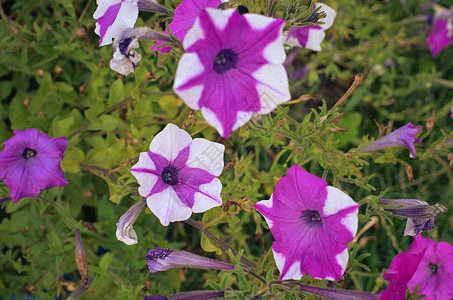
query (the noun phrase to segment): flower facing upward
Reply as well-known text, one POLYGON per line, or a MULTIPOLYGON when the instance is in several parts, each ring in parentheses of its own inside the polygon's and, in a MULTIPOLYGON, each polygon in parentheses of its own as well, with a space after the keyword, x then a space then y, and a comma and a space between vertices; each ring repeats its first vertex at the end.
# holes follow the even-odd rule
POLYGON ((321 51, 321 43, 324 39, 326 35, 325 30, 329 29, 332 25, 336 16, 336 11, 330 7, 325 4, 318 3, 313 6, 313 10, 321 6, 319 12, 324 12, 325 17, 319 20, 325 24, 314 25, 300 26, 295 26, 291 28, 287 35, 285 43, 293 47, 302 47, 310 49, 314 51, 321 51))
POLYGON ((416 156, 414 142, 421 142, 421 140, 415 138, 417 133, 422 126, 420 125, 415 128, 412 123, 409 123, 404 126, 395 130, 389 134, 378 139, 369 145, 360 149, 362 151, 367 152, 386 149, 386 148, 398 146, 408 147, 410 150, 410 157, 415 158, 416 156))
MULTIPOLYGON (((176 8, 174 13, 174 17, 172 21, 168 26, 172 34, 180 40, 183 41, 188 31, 193 25, 200 12, 207 7, 215 8, 219 6, 221 2, 220 0, 183 0, 176 8)), ((160 45, 164 44, 166 42, 157 41, 152 48, 152 50, 156 50, 160 53, 167 53, 171 51, 171 47, 162 47, 156 48, 160 45)))
POLYGON ((0 155, 0 178, 4 178, 4 182, 11 190, 10 196, 14 203, 25 197, 33 197, 38 196, 41 190, 47 189, 53 187, 59 187, 68 185, 60 166, 60 160, 63 159, 63 154, 68 144, 66 137, 52 138, 46 134, 42 133, 35 129, 31 128, 24 131, 14 130, 15 135, 4 143, 6 145, 0 155))
POLYGON ((443 300, 449 300, 453 299, 453 246, 446 242, 440 242, 438 243, 433 240, 425 238, 420 235, 414 236, 414 241, 409 248, 407 253, 419 253, 426 250, 420 263, 414 274, 408 284, 411 291, 418 285, 420 285, 418 292, 419 295, 426 294, 428 299, 443 300))
POLYGON ((190 135, 185 131, 172 124, 168 124, 165 129, 155 136, 150 145, 150 152, 142 152, 137 164, 132 167, 131 172, 137 179, 140 185, 139 190, 140 195, 147 198, 147 204, 150 209, 159 219, 163 226, 167 226, 170 222, 186 220, 191 216, 192 212, 203 212, 222 204, 220 196, 222 185, 220 181, 216 176, 220 175, 223 165, 224 146, 201 138, 192 139, 190 135))
POLYGON ((391 268, 385 271, 383 275, 383 279, 390 281, 385 291, 381 292, 381 300, 404 300, 408 284, 416 270, 425 252, 423 251, 419 253, 401 253, 395 256, 391 263, 391 268))
POLYGON ((322 179, 307 172, 298 165, 293 165, 278 183, 273 194, 270 199, 258 202, 255 207, 265 218, 275 240, 272 246, 275 261, 283 279, 299 279, 306 274, 319 279, 340 280, 348 261, 347 243, 354 239, 358 225, 358 206, 352 199, 339 189, 330 186, 322 179))
POLYGON ((428 36, 427 43, 431 52, 432 56, 437 56, 442 50, 450 45, 452 41, 452 28, 453 16, 452 11, 442 10, 434 14, 434 23, 433 27, 428 36))
POLYGON ((226 139, 233 131, 246 123, 251 117, 253 113, 263 114, 271 111, 279 104, 290 99, 287 75, 283 65, 285 58, 282 30, 285 21, 270 18, 255 14, 248 14, 240 15, 235 9, 223 10, 217 10, 210 8, 205 8, 200 14, 184 39, 183 44, 186 51, 179 61, 174 84, 174 90, 191 109, 200 109, 205 119, 226 139))

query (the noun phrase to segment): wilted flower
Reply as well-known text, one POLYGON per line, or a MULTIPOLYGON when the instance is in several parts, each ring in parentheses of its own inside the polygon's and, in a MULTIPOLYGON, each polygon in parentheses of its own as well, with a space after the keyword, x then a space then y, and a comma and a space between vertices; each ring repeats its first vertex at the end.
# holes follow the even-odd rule
POLYGON ((255 14, 248 14, 240 15, 235 9, 221 10, 206 8, 199 16, 185 37, 183 43, 186 53, 182 55, 178 65, 174 85, 174 90, 191 109, 200 109, 205 119, 226 139, 233 131, 246 123, 251 117, 253 113, 263 114, 271 111, 279 104, 290 99, 287 74, 282 64, 285 59, 282 30, 284 24, 283 20, 274 19, 255 14))
POLYGON ((408 284, 418 267, 425 252, 424 250, 419 253, 400 253, 394 257, 391 263, 391 268, 386 270, 383 275, 383 279, 390 281, 386 289, 386 290, 381 293, 381 300, 404 300, 408 284))
POLYGON ((443 144, 447 146, 452 146, 453 144, 453 139, 449 139, 451 140, 448 140, 443 144))
MULTIPOLYGON (((172 21, 168 26, 173 36, 177 37, 182 42, 188 31, 193 25, 200 12, 207 7, 215 8, 219 6, 221 2, 220 0, 183 0, 176 8, 174 13, 174 17, 172 21)), ((162 53, 167 53, 171 51, 171 47, 157 47, 165 43, 161 41, 157 41, 152 48, 152 50, 156 50, 162 53)))
POLYGON ((410 158, 416 158, 414 142, 421 142, 421 140, 415 138, 417 133, 422 126, 420 125, 415 128, 412 123, 409 123, 404 126, 398 129, 389 134, 378 139, 369 145, 360 149, 361 151, 365 152, 369 152, 378 150, 382 150, 388 148, 398 146, 408 147, 410 150, 410 158))
POLYGON ((151 152, 142 152, 137 164, 132 167, 131 172, 137 179, 140 185, 139 190, 140 195, 147 198, 147 204, 150 209, 159 219, 163 226, 167 226, 170 222, 186 220, 191 216, 192 212, 203 212, 222 204, 220 196, 222 185, 220 181, 216 176, 220 175, 224 165, 223 159, 224 151, 224 146, 201 138, 192 139, 190 135, 185 131, 172 124, 168 124, 152 141, 149 148, 151 152))
POLYGON ((15 135, 4 143, 6 146, 0 154, 0 178, 4 178, 4 182, 11 190, 10 196, 14 203, 25 197, 33 197, 38 196, 41 190, 47 189, 53 187, 60 187, 68 185, 60 166, 60 160, 63 159, 63 154, 68 144, 66 137, 52 138, 44 133, 40 134, 38 130, 31 128, 24 131, 14 130, 15 135))
MULTIPOLYGON (((321 51, 321 43, 324 39, 326 35, 324 31, 331 27, 333 23, 336 16, 336 11, 330 7, 322 3, 318 3, 313 5, 313 9, 321 7, 319 11, 324 13, 325 17, 319 20, 325 24, 314 25, 300 26, 295 26, 291 28, 287 35, 285 43, 293 47, 304 47, 310 49, 314 51, 321 51)), ((317 20, 314 20, 315 23, 317 20)))
POLYGON ((138 244, 137 234, 133 228, 133 226, 146 203, 145 199, 143 198, 132 206, 125 214, 120 217, 119 222, 115 225, 117 225, 117 229, 116 234, 118 240, 128 245, 138 244))
POLYGON ((99 46, 111 44, 113 39, 117 38, 125 29, 133 28, 138 17, 138 12, 139 10, 167 13, 167 10, 163 7, 157 4, 157 2, 152 0, 97 0, 98 7, 93 16, 93 18, 97 20, 95 31, 96 34, 100 36, 100 41, 99 46))
POLYGON ((437 56, 442 50, 450 45, 452 41, 452 21, 453 23, 452 11, 442 9, 434 14, 434 24, 432 29, 428 36, 427 43, 433 56, 437 56))
POLYGON ((453 246, 446 242, 437 242, 433 240, 425 238, 420 235, 414 236, 414 241, 406 252, 409 253, 419 253, 426 250, 417 269, 408 284, 411 291, 418 285, 419 285, 418 295, 425 294, 427 295, 427 299, 446 300, 453 299, 453 285, 451 284, 453 281, 453 246))
POLYGON ((277 184, 275 191, 269 200, 261 201, 255 204, 255 208, 264 216, 275 240, 272 246, 275 261, 283 279, 299 279, 306 274, 319 279, 340 280, 348 261, 348 254, 347 243, 353 240, 358 226, 358 205, 350 197, 340 190, 327 184, 324 180, 307 172, 298 165, 293 165, 286 174, 277 184))
POLYGON ((89 284, 88 268, 87 257, 82 243, 81 238, 80 230, 78 228, 76 231, 76 235, 75 256, 75 261, 84 286, 86 288, 88 288, 89 284))
POLYGON ((127 29, 122 32, 118 38, 116 38, 113 45, 114 51, 113 57, 110 62, 111 69, 121 74, 126 76, 134 72, 134 69, 141 59, 141 55, 134 50, 140 47, 138 40, 164 40, 170 42, 172 41, 168 36, 145 27, 139 27, 132 29, 127 29))
POLYGON ((431 205, 424 201, 413 199, 379 199, 378 203, 385 206, 392 205, 389 207, 383 209, 390 212, 395 215, 407 218, 407 222, 404 235, 414 236, 423 231, 434 229, 434 218, 439 215, 447 211, 446 207, 438 203, 431 205))
POLYGON ((364 292, 347 290, 328 288, 323 288, 315 286, 311 286, 302 284, 296 284, 301 289, 299 290, 318 295, 331 300, 378 300, 380 299, 380 294, 373 294, 364 292))
POLYGON ((176 251, 169 249, 156 248, 149 251, 146 256, 147 263, 150 273, 156 273, 154 272, 164 271, 176 267, 185 267, 198 268, 213 269, 230 270, 234 270, 235 266, 233 265, 221 262, 201 256, 193 254, 189 252, 185 251, 176 251))

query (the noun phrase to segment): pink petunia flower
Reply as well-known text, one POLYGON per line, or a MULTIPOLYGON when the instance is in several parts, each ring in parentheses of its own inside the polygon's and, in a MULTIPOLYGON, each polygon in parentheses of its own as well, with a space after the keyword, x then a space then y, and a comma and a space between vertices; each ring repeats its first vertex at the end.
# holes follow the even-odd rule
POLYGON ((390 281, 385 291, 382 292, 380 299, 383 300, 404 300, 408 284, 416 270, 424 254, 424 250, 419 253, 400 253, 394 257, 391 263, 391 268, 386 270, 383 275, 383 279, 390 281))
POLYGON ((420 235, 414 236, 414 241, 406 252, 409 253, 419 253, 426 249, 422 259, 415 272, 408 284, 411 291, 418 285, 420 285, 418 292, 419 295, 424 294, 428 296, 423 299, 448 300, 453 299, 453 246, 446 242, 437 242, 433 240, 425 238, 420 235))
POLYGON ((93 18, 97 20, 95 31, 96 34, 100 36, 100 41, 99 46, 108 45, 126 29, 133 28, 138 17, 139 10, 146 11, 151 11, 164 13, 168 13, 166 9, 158 4, 156 0, 97 0, 98 7, 93 16, 93 18))
MULTIPOLYGON (((168 26, 172 34, 176 37, 182 42, 188 31, 193 25, 200 12, 207 7, 216 8, 221 4, 221 0, 183 0, 176 8, 174 13, 174 17, 172 21, 168 26)), ((159 53, 167 53, 171 51, 171 47, 157 47, 166 43, 163 41, 156 41, 156 42, 151 49, 154 50, 159 51, 159 53)), ((166 34, 168 34, 166 29, 166 34)))
POLYGON ((321 43, 324 39, 326 35, 325 30, 329 29, 333 24, 334 20, 336 16, 336 11, 330 7, 322 3, 318 3, 313 6, 313 10, 321 6, 319 11, 325 13, 326 17, 319 20, 319 21, 325 23, 318 25, 296 26, 291 28, 287 35, 285 43, 293 47, 302 47, 310 49, 314 51, 321 51, 321 43))
POLYGON ((297 164, 289 169, 287 173, 278 183, 273 194, 269 200, 261 201, 255 204, 255 208, 264 216, 275 240, 272 247, 276 264, 281 273, 281 279, 299 279, 306 274, 319 279, 340 280, 348 262, 348 254, 347 243, 352 241, 357 231, 358 223, 358 205, 350 197, 340 190, 327 184, 324 180, 307 172, 297 164))
POLYGON ((41 191, 53 187, 61 187, 68 184, 60 167, 60 160, 63 159, 63 154, 68 144, 66 137, 52 138, 44 133, 40 133, 35 129, 31 128, 24 131, 14 130, 15 135, 4 143, 6 146, 0 154, 0 178, 4 178, 4 182, 11 190, 10 196, 14 203, 25 197, 33 197, 38 196, 41 191))
POLYGON ((147 204, 150 209, 159 219, 163 226, 167 226, 170 222, 186 220, 191 216, 192 212, 200 213, 222 204, 220 196, 222 185, 218 178, 224 166, 223 158, 224 152, 224 146, 201 138, 192 139, 190 135, 185 131, 172 124, 168 124, 160 133, 155 136, 150 145, 150 152, 141 152, 138 163, 132 167, 131 172, 137 179, 140 185, 139 190, 140 195, 147 198, 147 204))
POLYGON ((386 149, 390 147, 401 146, 410 148, 410 158, 416 158, 414 142, 421 142, 421 140, 415 138, 417 133, 421 128, 423 126, 419 125, 415 129, 412 123, 409 123, 404 126, 395 130, 389 134, 378 139, 369 145, 360 149, 361 151, 368 152, 386 149))
POLYGON ((249 120, 253 113, 264 114, 273 110, 277 105, 290 99, 287 75, 283 65, 286 56, 284 51, 282 29, 285 21, 270 18, 255 14, 248 14, 240 15, 235 9, 223 10, 215 10, 210 7, 201 12, 194 25, 187 34, 183 42, 186 52, 180 59, 176 74, 174 85, 174 90, 191 109, 200 109, 205 119, 225 138, 249 120))
POLYGON ((450 45, 452 41, 452 24, 453 20, 451 11, 443 10, 434 15, 434 22, 433 27, 428 36, 427 43, 431 52, 432 56, 437 56, 442 50, 450 45))

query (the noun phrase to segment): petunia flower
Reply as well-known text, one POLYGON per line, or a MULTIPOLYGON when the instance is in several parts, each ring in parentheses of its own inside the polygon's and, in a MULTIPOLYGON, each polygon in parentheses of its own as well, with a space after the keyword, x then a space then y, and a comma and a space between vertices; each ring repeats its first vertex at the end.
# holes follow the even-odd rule
POLYGON ((417 235, 406 253, 418 253, 426 249, 422 259, 415 272, 408 284, 411 291, 418 285, 419 285, 418 295, 424 294, 428 295, 426 299, 447 300, 453 299, 453 285, 451 284, 453 281, 453 247, 450 243, 444 242, 437 242, 433 240, 425 238, 420 235, 417 235))
POLYGON ((330 7, 325 4, 321 3, 313 4, 313 10, 321 6, 319 11, 324 13, 325 17, 319 20, 325 24, 301 26, 296 26, 292 27, 288 33, 286 38, 285 43, 293 47, 302 47, 310 49, 314 51, 321 51, 321 43, 324 39, 326 35, 325 30, 329 29, 333 24, 334 20, 336 16, 336 11, 330 7))
POLYGON ((25 197, 34 197, 39 195, 40 191, 53 187, 61 187, 68 184, 60 167, 60 160, 63 159, 63 154, 68 144, 66 137, 52 138, 44 133, 40 133, 35 129, 31 128, 24 131, 14 130, 15 135, 4 143, 6 146, 0 154, 0 178, 4 178, 4 182, 11 190, 10 196, 14 203, 25 197))
POLYGON ((432 55, 437 56, 442 50, 450 45, 452 41, 452 28, 453 16, 452 12, 444 9, 439 11, 434 14, 434 22, 433 27, 428 36, 427 43, 432 55))
POLYGON ((358 226, 358 205, 350 197, 340 190, 327 184, 324 180, 307 172, 298 165, 294 165, 288 171, 286 175, 278 182, 274 192, 269 200, 261 201, 255 204, 255 208, 264 216, 275 240, 272 247, 276 264, 281 273, 281 279, 298 279, 307 274, 314 278, 334 280, 340 280, 348 262, 348 254, 347 243, 353 240, 358 226))
POLYGON ((119 36, 125 29, 133 28, 138 17, 138 10, 161 12, 162 13, 168 13, 167 9, 157 4, 156 0, 97 0, 97 4, 98 6, 93 16, 93 18, 97 20, 95 31, 96 34, 100 36, 100 40, 99 47, 113 43, 112 40, 119 36))
POLYGON ((141 55, 136 52, 135 49, 140 48, 138 40, 164 40, 171 43, 171 40, 168 36, 145 27, 137 27, 139 28, 128 29, 124 30, 115 40, 113 45, 114 53, 110 63, 111 69, 121 74, 126 76, 134 72, 135 67, 141 59, 141 55))
POLYGON ((155 136, 150 145, 150 152, 141 152, 138 163, 132 167, 131 172, 137 179, 140 185, 139 190, 140 195, 147 198, 147 204, 150 209, 159 219, 163 226, 167 226, 170 222, 186 220, 191 216, 192 212, 200 213, 222 204, 220 196, 222 185, 220 181, 216 176, 220 175, 224 165, 223 159, 224 151, 224 146, 201 138, 192 139, 190 135, 185 131, 172 124, 168 124, 160 133, 155 136))
POLYGON ((185 251, 176 251, 169 249, 163 249, 158 247, 149 251, 146 256, 147 263, 150 273, 156 273, 154 272, 164 271, 176 267, 185 267, 198 268, 211 269, 232 270, 236 269, 234 265, 221 262, 201 256, 193 254, 189 252, 185 251))
POLYGON ((277 105, 290 99, 287 74, 282 64, 285 59, 282 30, 284 24, 283 20, 274 19, 255 14, 248 14, 240 15, 235 9, 221 10, 215 10, 211 8, 207 8, 201 12, 194 25, 189 31, 184 39, 183 43, 186 53, 182 55, 177 68, 174 86, 174 90, 191 109, 200 109, 207 122, 217 129, 221 136, 226 138, 235 130, 246 123, 251 117, 253 113, 264 114, 273 110, 277 105))
POLYGON ((143 208, 146 204, 146 200, 143 198, 127 210, 125 214, 120 217, 119 222, 115 225, 117 225, 116 235, 118 240, 128 245, 138 244, 138 238, 136 233, 133 227, 137 219, 143 208))
MULTIPOLYGON (((207 7, 216 8, 221 4, 221 0, 183 0, 176 8, 174 13, 174 17, 172 21, 168 27, 173 35, 181 41, 183 41, 188 31, 193 25, 200 12, 207 7)), ((171 51, 171 47, 158 47, 166 42, 160 41, 156 41, 156 42, 151 49, 159 51, 159 53, 167 53, 171 51)))
POLYGON ((441 204, 438 203, 431 205, 424 201, 413 199, 379 199, 378 203, 385 206, 392 205, 389 207, 383 209, 395 215, 407 218, 407 222, 404 235, 414 236, 423 231, 434 229, 434 218, 437 216, 446 212, 447 208, 441 204))
POLYGON ((420 125, 415 128, 412 123, 409 123, 404 126, 395 130, 391 133, 378 139, 369 145, 360 149, 361 151, 365 152, 369 152, 378 150, 382 150, 388 148, 398 146, 408 147, 410 150, 410 157, 415 158, 416 156, 414 142, 421 142, 421 140, 415 138, 417 133, 422 126, 420 125))
POLYGON ((408 287, 408 284, 411 279, 416 271, 425 253, 423 249, 421 252, 415 253, 400 253, 394 257, 391 263, 391 268, 384 272, 383 279, 390 281, 385 291, 381 292, 381 300, 404 300, 406 291, 408 287))

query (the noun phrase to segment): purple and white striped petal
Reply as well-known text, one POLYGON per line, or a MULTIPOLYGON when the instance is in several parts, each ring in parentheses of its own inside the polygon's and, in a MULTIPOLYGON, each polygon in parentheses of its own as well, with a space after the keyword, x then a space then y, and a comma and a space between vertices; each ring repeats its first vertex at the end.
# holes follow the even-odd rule
POLYGON ((183 45, 186 50, 178 65, 174 86, 175 91, 191 109, 200 109, 204 117, 223 137, 227 137, 235 130, 247 122, 251 117, 253 113, 268 113, 281 103, 290 99, 287 75, 283 65, 285 54, 282 44, 283 40, 282 29, 284 24, 283 20, 277 20, 254 14, 247 14, 241 15, 233 9, 227 10, 216 10, 207 7, 199 16, 183 41, 183 45))
POLYGON ((206 211, 213 207, 221 205, 222 201, 220 195, 223 184, 216 178, 223 169, 224 146, 204 139, 192 139, 188 133, 174 125, 169 123, 166 128, 156 135, 150 145, 151 152, 141 152, 138 163, 132 167, 131 171, 136 178, 140 185, 139 190, 140 195, 147 198, 147 205, 159 219, 162 225, 166 226, 171 222, 187 220, 193 212, 197 213, 206 211))
POLYGON ((142 199, 135 204, 130 208, 128 210, 125 214, 120 217, 119 222, 115 225, 117 225, 117 229, 116 234, 118 240, 128 245, 138 244, 138 238, 133 226, 138 217, 146 203, 143 197, 142 199))
POLYGON ((277 185, 274 193, 270 199, 258 202, 255 207, 265 218, 275 239, 272 247, 276 264, 281 273, 281 279, 299 279, 306 274, 319 279, 339 280, 345 270, 348 259, 347 243, 353 239, 356 233, 358 224, 358 205, 348 196, 340 190, 330 186, 322 179, 307 172, 299 166, 295 165, 288 170, 287 175, 282 178, 277 185))
POLYGON ((95 31, 96 34, 100 36, 100 40, 99 47, 110 44, 117 37, 126 29, 133 28, 138 17, 138 0, 97 0, 98 7, 93 16, 93 18, 97 20, 95 31))
POLYGON ((324 39, 326 35, 324 31, 331 27, 333 23, 336 16, 336 11, 331 8, 325 4, 320 3, 313 5, 313 9, 315 9, 321 5, 320 11, 325 11, 326 17, 319 20, 325 24, 302 26, 295 26, 291 28, 287 35, 285 43, 293 47, 302 47, 310 49, 314 51, 321 51, 321 44, 324 39))

